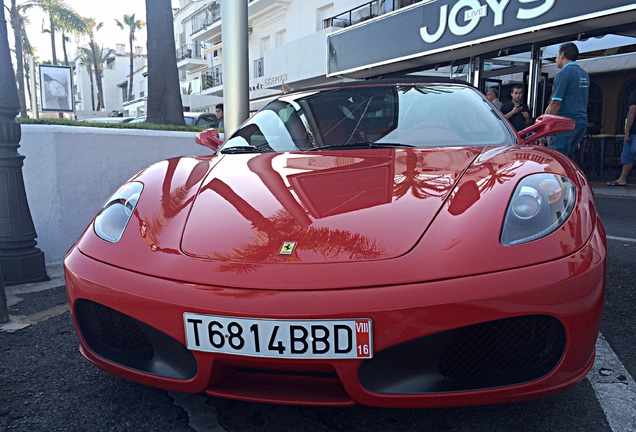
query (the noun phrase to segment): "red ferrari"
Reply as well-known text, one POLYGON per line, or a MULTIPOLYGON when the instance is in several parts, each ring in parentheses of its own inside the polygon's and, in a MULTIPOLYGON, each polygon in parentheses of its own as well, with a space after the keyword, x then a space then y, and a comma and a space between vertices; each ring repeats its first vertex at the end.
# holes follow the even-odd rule
POLYGON ((131 178, 108 200, 64 260, 68 296, 82 354, 94 364, 115 375, 150 386, 248 401, 286 404, 336 406, 359 404, 389 407, 434 407, 512 402, 555 394, 581 380, 592 366, 604 297, 607 240, 586 177, 571 159, 536 143, 543 136, 572 129, 572 120, 546 115, 519 135, 479 91, 462 83, 415 80, 365 81, 303 90, 280 96, 247 121, 210 157, 182 157, 159 162, 131 178))

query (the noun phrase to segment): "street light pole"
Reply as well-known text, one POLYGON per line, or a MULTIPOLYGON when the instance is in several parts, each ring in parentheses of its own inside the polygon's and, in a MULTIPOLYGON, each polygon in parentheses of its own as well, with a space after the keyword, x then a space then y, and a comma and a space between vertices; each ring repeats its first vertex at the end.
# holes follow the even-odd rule
POLYGON ((224 89, 223 93, 224 101, 225 137, 230 137, 249 116, 249 82, 248 59, 248 0, 223 0, 221 6, 222 39, 224 48, 223 55, 223 77, 224 89))
POLYGON ((20 125, 15 119, 20 109, 17 86, 10 53, 4 7, 0 7, 0 273, 2 273, 5 285, 11 285, 48 280, 43 252, 37 248, 35 239, 37 236, 27 200, 22 171, 24 157, 18 153, 21 131, 20 125))

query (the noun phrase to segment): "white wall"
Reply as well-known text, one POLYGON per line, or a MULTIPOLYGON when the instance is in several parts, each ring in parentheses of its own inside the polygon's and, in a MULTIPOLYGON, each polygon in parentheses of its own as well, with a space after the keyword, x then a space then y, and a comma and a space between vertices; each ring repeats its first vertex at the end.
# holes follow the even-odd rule
POLYGON ((327 70, 327 54, 326 50, 327 42, 326 37, 334 28, 328 28, 319 32, 315 32, 304 37, 290 42, 279 48, 267 51, 264 58, 266 78, 275 77, 281 75, 287 75, 287 82, 294 82, 319 77, 324 77, 327 70), (294 60, 299 58, 303 58, 302 63, 294 60), (313 53, 309 56, 307 53, 313 53))
POLYGON ((142 169, 156 162, 170 157, 184 155, 209 155, 209 149, 194 143, 194 133, 182 132, 169 132, 41 125, 23 125, 19 153, 25 157, 23 171, 26 192, 32 216, 38 236, 38 247, 44 252, 46 265, 61 263, 66 252, 73 244, 108 197, 124 182, 142 169))

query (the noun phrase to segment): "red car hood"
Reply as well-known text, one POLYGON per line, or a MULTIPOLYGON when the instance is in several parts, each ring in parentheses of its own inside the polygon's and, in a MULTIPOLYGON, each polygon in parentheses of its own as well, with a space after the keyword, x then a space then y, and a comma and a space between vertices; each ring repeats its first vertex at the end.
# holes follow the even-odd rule
POLYGON ((439 211, 457 181, 484 148, 466 148, 385 150, 322 152, 318 154, 297 153, 224 156, 208 174, 195 198, 184 229, 181 248, 184 253, 193 257, 228 261, 268 263, 279 262, 313 263, 386 259, 406 254, 417 243, 439 211))

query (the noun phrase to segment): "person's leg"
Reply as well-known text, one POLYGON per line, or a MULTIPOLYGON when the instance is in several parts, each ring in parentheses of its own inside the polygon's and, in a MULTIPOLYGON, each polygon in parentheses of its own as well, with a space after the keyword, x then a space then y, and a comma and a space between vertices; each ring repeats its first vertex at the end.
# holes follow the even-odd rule
POLYGON ((628 176, 632 168, 633 168, 634 160, 636 157, 636 134, 630 136, 630 142, 624 142, 621 157, 622 168, 620 177, 613 182, 609 182, 608 185, 612 185, 614 186, 619 185, 621 186, 626 184, 628 176))
POLYGON ((585 127, 553 135, 548 137, 548 147, 552 148, 571 158, 572 158, 578 144, 584 136, 586 129, 585 127))
POLYGON ((571 158, 573 158, 575 152, 578 146, 578 145, 583 138, 586 132, 587 127, 582 127, 576 129, 572 131, 574 134, 570 142, 570 143, 567 155, 571 158))
POLYGON ((633 163, 626 163, 622 165, 621 175, 620 176, 616 181, 616 183, 622 184, 626 184, 629 173, 633 167, 633 163))
POLYGON ((566 155, 568 154, 571 141, 573 137, 573 131, 567 131, 569 132, 561 133, 556 135, 552 135, 548 137, 548 147, 556 150, 566 155))

